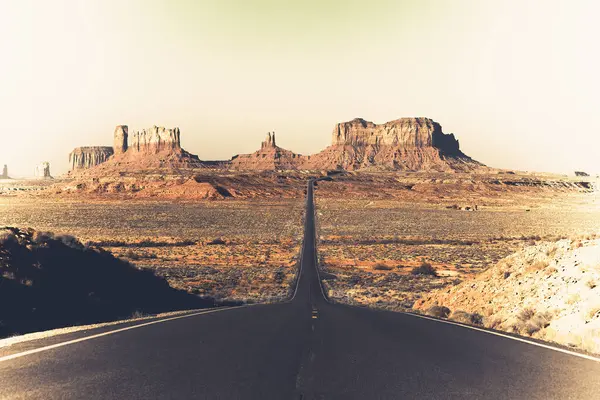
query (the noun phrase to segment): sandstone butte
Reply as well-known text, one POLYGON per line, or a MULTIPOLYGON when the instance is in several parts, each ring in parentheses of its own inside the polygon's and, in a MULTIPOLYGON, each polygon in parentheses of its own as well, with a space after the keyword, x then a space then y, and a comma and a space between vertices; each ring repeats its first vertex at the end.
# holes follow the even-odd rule
POLYGON ((420 170, 449 172, 458 171, 474 171, 486 166, 461 153, 458 140, 451 134, 444 134, 439 123, 427 118, 403 118, 382 124, 377 124, 358 118, 351 121, 336 124, 332 134, 331 145, 315 155, 301 155, 277 146, 274 132, 269 132, 260 149, 253 153, 237 155, 227 161, 203 161, 181 148, 179 128, 169 129, 157 126, 130 134, 127 125, 117 125, 113 137, 113 147, 78 147, 70 154, 71 174, 98 175, 102 176, 114 173, 162 169, 179 171, 187 169, 203 168, 262 171, 275 170, 337 170, 380 169, 416 171, 420 170))

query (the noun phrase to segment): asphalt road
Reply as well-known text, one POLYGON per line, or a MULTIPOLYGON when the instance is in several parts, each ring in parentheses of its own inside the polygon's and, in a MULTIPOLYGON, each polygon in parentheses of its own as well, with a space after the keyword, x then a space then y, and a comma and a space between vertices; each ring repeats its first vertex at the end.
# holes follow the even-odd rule
MULTIPOLYGON (((312 190, 309 186, 300 279, 294 299, 286 303, 227 309, 152 324, 9 359, 0 359, 0 398, 73 399, 449 399, 600 399, 600 362, 467 328, 399 313, 371 310, 329 303, 323 296, 315 261, 315 236, 312 190)), ((35 346, 45 346, 43 340, 35 346)))

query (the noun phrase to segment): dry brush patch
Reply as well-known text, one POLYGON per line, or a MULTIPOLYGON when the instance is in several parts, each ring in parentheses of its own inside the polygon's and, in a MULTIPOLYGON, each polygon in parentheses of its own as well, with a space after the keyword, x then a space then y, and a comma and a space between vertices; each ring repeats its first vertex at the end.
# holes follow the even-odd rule
MULTIPOLYGON (((316 196, 317 205, 319 248, 319 259, 325 285, 330 297, 336 301, 396 310, 410 311, 415 303, 422 304, 432 291, 445 293, 464 281, 470 281, 507 256, 531 247, 540 248, 543 243, 577 235, 579 240, 574 241, 574 247, 595 238, 594 232, 600 231, 600 211, 589 206, 589 198, 579 197, 574 201, 570 194, 560 195, 553 194, 557 199, 544 203, 525 196, 514 198, 514 203, 490 206, 480 204, 477 212, 465 212, 447 208, 436 203, 407 203, 399 199, 349 198, 342 200, 327 195, 322 184, 316 196), (424 269, 436 273, 418 275, 421 265, 431 265, 424 269)), ((428 303, 418 309, 436 316, 440 315, 460 322, 495 327, 508 323, 495 317, 496 311, 488 307, 476 310, 460 305, 448 308, 447 314, 434 307, 449 307, 444 302, 438 304, 428 303)), ((537 310, 534 316, 509 321, 512 331, 527 335, 538 335, 547 328, 547 321, 553 317, 543 310, 537 310)), ((552 277, 560 268, 547 260, 557 255, 558 247, 550 245, 542 249, 539 258, 528 264, 526 273, 552 277)), ((510 281, 518 278, 519 273, 510 268, 500 268, 495 276, 485 278, 510 281)), ((598 279, 586 279, 583 285, 590 290, 597 287, 598 279)), ((577 304, 583 300, 572 293, 565 301, 577 304)), ((593 306, 588 314, 596 316, 593 306)))
POLYGON ((0 318, 0 336, 8 335, 79 324, 87 324, 168 311, 216 306, 213 299, 204 299, 174 289, 151 271, 141 270, 103 250, 86 246, 72 236, 53 234, 29 229, 1 228, 0 233, 0 318))
POLYGON ((415 309, 424 312, 435 306, 444 306, 455 313, 459 310, 472 315, 477 314, 482 316, 482 324, 487 327, 556 342, 600 354, 600 292, 595 283, 600 277, 600 240, 588 235, 589 239, 567 239, 556 242, 546 242, 526 248, 504 259, 480 274, 452 288, 428 293, 415 303, 415 309))
POLYGON ((151 270, 168 281, 171 286, 202 297, 210 297, 222 302, 262 302, 279 300, 287 296, 297 271, 297 261, 302 235, 303 200, 234 200, 218 202, 108 201, 43 201, 39 199, 0 200, 7 213, 0 214, 0 223, 21 226, 33 226, 39 229, 73 233, 90 246, 102 248, 142 269, 151 270))

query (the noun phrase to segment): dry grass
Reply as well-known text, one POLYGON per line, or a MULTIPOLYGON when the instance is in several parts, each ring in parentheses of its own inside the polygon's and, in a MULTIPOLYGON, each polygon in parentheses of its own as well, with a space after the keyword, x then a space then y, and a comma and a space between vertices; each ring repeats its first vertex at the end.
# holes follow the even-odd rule
POLYGON ((286 297, 295 279, 302 229, 303 201, 289 200, 207 202, 185 203, 114 201, 90 202, 64 201, 53 202, 23 198, 16 202, 9 198, 0 198, 0 203, 8 212, 0 214, 0 224, 31 225, 40 229, 76 234, 88 246, 101 247, 133 263, 139 268, 151 270, 168 281, 171 286, 195 294, 227 302, 266 302, 286 297))
POLYGON ((544 243, 523 249, 482 273, 448 290, 430 292, 415 303, 415 309, 427 312, 432 305, 446 306, 451 310, 460 310, 459 317, 466 322, 466 317, 461 312, 484 314, 483 326, 548 340, 594 352, 600 352, 600 292, 595 283, 600 277, 600 239, 580 241, 564 240, 554 243, 544 243), (507 273, 511 272, 507 279, 499 278, 507 273), (554 254, 554 258, 548 259, 546 254, 554 254))

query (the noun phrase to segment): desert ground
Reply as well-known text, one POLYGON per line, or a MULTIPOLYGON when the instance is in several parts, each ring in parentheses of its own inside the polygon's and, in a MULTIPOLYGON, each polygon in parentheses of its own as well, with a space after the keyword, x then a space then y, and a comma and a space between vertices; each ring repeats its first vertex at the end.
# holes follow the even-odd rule
POLYGON ((510 186, 503 189, 480 180, 474 183, 443 178, 404 175, 367 174, 359 177, 346 176, 331 182, 320 182, 316 195, 319 230, 319 254, 327 288, 334 299, 351 303, 403 310, 410 310, 414 302, 431 289, 452 285, 473 276, 520 249, 540 242, 600 232, 600 197, 597 191, 564 188, 552 181, 542 186, 510 186), (436 276, 410 272, 423 264, 429 264, 437 271, 436 276), (407 189, 405 179, 419 179, 419 183, 411 183, 411 189, 407 189), (415 185, 422 185, 416 194, 415 185))
POLYGON ((261 200, 231 199, 224 201, 201 201, 110 199, 40 196, 29 191, 27 196, 0 195, 0 226, 12 226, 72 235, 90 247, 102 248, 142 269, 148 269, 165 278, 171 286, 204 297, 209 297, 221 302, 262 302, 278 300, 286 297, 295 278, 298 256, 302 234, 303 202, 302 198, 294 199, 269 198, 261 200))
MULTIPOLYGON (((592 240, 600 231, 600 194, 597 179, 492 170, 488 174, 372 171, 332 173, 330 179, 317 182, 316 195, 319 263, 326 292, 333 301, 400 311, 425 312, 440 301, 430 293, 443 293, 475 280, 513 254, 562 240, 592 240)), ((183 177, 112 177, 104 181, 93 178, 64 179, 51 183, 20 182, 10 187, 3 183, 0 199, 0 226, 14 226, 75 236, 88 247, 103 249, 143 270, 149 270, 166 279, 171 287, 225 304, 279 301, 287 297, 294 281, 302 236, 303 186, 308 176, 326 176, 327 172, 228 173, 207 171, 183 177)), ((458 311, 479 316, 473 307, 464 307, 458 311)), ((539 337, 553 338, 561 336, 536 332, 539 337)), ((526 304, 515 304, 514 309, 526 308, 526 304)))

